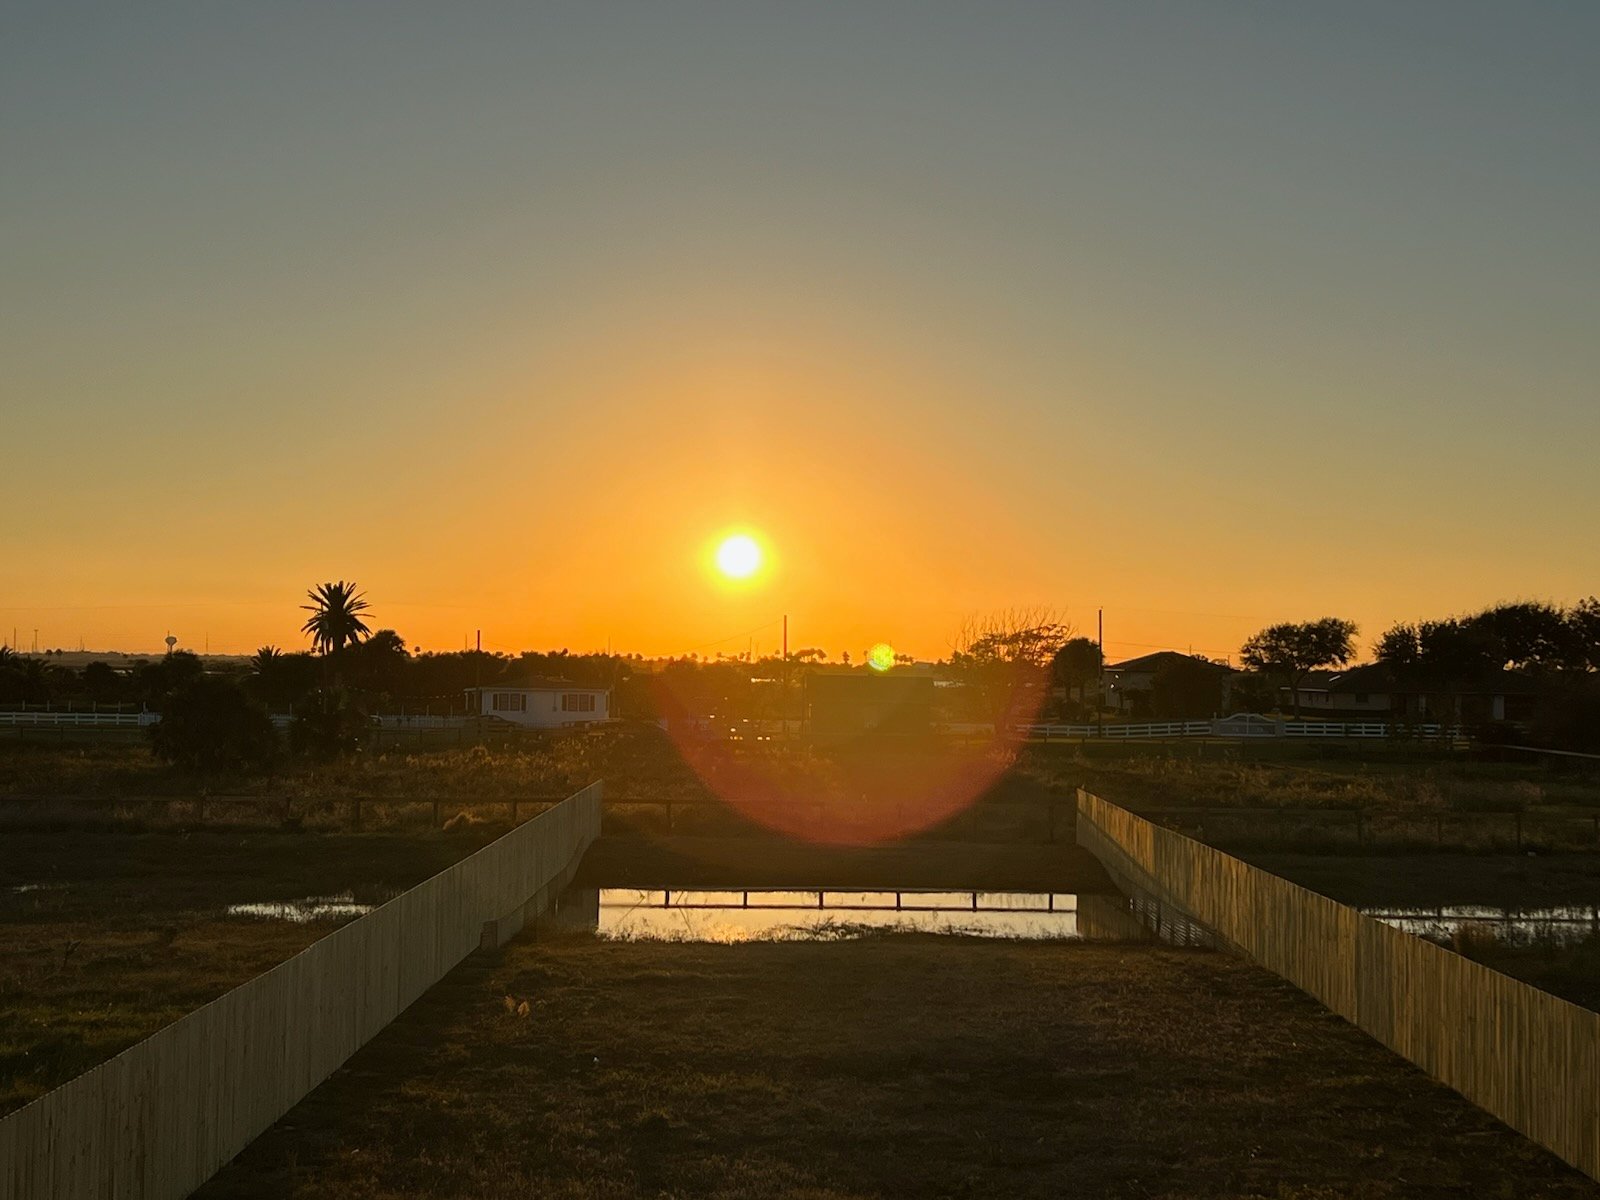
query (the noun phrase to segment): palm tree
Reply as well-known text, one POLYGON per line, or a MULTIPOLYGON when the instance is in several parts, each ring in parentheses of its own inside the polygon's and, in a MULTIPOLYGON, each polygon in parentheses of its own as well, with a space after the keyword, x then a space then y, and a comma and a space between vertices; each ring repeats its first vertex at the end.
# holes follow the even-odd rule
POLYGON ((250 664, 256 676, 264 676, 272 672, 284 657, 283 652, 274 646, 269 644, 259 648, 257 652, 250 660, 250 664))
POLYGON ((348 645, 353 645, 371 634, 360 614, 369 608, 363 594, 358 592, 355 584, 341 581, 335 583, 325 583, 309 591, 308 596, 314 603, 300 606, 313 614, 303 626, 302 631, 311 635, 314 647, 325 655, 333 655, 348 645))

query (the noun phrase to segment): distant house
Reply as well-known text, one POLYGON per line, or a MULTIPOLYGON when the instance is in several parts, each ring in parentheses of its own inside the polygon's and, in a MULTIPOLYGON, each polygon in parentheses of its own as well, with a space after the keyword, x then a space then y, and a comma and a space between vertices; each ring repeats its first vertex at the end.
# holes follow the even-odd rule
POLYGON ((517 683, 467 689, 466 696, 469 710, 482 716, 499 718, 526 728, 557 728, 608 720, 610 716, 610 689, 590 687, 558 679, 529 679, 517 683))
MULTIPOLYGON (((1312 672, 1298 689, 1301 715, 1407 721, 1433 721, 1459 713, 1463 722, 1522 720, 1530 716, 1540 688, 1532 677, 1513 671, 1479 672, 1469 677, 1448 681, 1423 678, 1416 673, 1385 663, 1373 663, 1334 672, 1312 672)), ((1288 711, 1294 701, 1287 686, 1279 691, 1283 708, 1288 711)))
POLYGON ((806 728, 813 737, 824 739, 926 736, 932 729, 935 680, 929 674, 903 674, 897 670, 887 674, 839 673, 809 673, 805 679, 806 728))
POLYGON ((1226 711, 1230 700, 1232 676, 1236 673, 1232 667, 1201 657, 1173 651, 1160 651, 1106 666, 1103 706, 1123 712, 1148 712, 1151 693, 1157 676, 1164 670, 1201 669, 1214 674, 1218 687, 1221 711, 1226 711))

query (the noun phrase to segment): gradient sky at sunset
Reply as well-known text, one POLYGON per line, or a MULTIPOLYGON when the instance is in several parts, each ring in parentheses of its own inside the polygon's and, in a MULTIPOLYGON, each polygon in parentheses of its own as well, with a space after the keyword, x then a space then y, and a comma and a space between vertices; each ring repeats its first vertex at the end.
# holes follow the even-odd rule
POLYGON ((380 620, 426 648, 450 648, 481 626, 487 648, 773 649, 786 611, 794 644, 943 655, 964 614, 1013 604, 1054 604, 1089 633, 1103 603, 1113 656, 1164 645, 1226 655, 1260 623, 1333 614, 1360 621, 1365 644, 1389 622, 1526 596, 1568 601, 1600 588, 1600 4, 690 4, 635 4, 5 4, 0 32, 0 495, 0 626, 44 645, 156 650, 167 630, 214 651, 301 644, 296 606, 313 582, 357 579, 380 620), (757 586, 720 586, 704 568, 710 539, 734 527, 760 531, 772 557, 757 586))

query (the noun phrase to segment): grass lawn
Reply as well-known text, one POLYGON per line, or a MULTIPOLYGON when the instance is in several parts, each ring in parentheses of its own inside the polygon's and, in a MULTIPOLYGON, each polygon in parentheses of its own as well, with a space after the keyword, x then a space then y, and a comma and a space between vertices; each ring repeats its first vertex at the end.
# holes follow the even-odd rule
POLYGON ((0 1113, 12 1110, 297 952, 334 927, 335 922, 290 923, 225 917, 227 905, 351 892, 357 901, 379 901, 422 880, 463 857, 491 835, 483 826, 420 837, 305 835, 254 832, 116 833, 85 831, 0 833, 0 1113))
POLYGON ((1271 1197, 1277 1200, 1330 1200, 1335 1197, 1600 1197, 1600 1189, 1268 974, 1224 955, 1140 945, 1013 943, 907 936, 822 944, 606 944, 584 937, 514 942, 497 960, 475 959, 443 981, 197 1195, 362 1200, 408 1197, 870 1197, 1271 1197))

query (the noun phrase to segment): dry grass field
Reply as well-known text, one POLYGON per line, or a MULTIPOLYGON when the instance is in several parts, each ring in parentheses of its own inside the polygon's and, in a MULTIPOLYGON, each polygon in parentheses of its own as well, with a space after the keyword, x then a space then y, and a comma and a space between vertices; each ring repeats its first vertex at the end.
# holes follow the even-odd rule
POLYGON ((944 1197, 1335 1198, 1600 1197, 1600 1189, 1274 978, 1226 955, 1144 946, 991 942, 901 935, 831 943, 707 945, 597 942, 586 937, 514 942, 498 961, 476 960, 453 973, 198 1194, 205 1199, 380 1200, 517 1196, 787 1198, 944 1197))
POLYGON ((0 1113, 11 1110, 292 955, 333 927, 326 919, 303 924, 226 916, 228 905, 349 893, 355 901, 377 902, 438 872, 486 840, 487 830, 473 828, 425 837, 352 836, 210 831, 145 833, 8 831, 0 835, 0 1113))
POLYGON ((1467 813, 1546 808, 1600 811, 1600 769, 1567 763, 1502 762, 1378 743, 1236 746, 1212 743, 1063 747, 1037 746, 1024 749, 1018 767, 1045 783, 1078 783, 1127 805, 1315 809, 1433 809, 1467 813))

